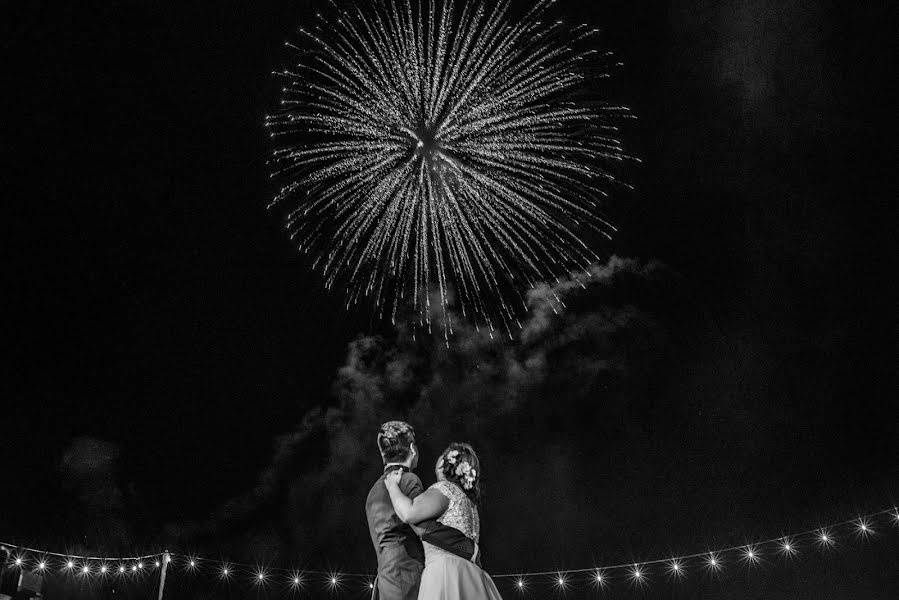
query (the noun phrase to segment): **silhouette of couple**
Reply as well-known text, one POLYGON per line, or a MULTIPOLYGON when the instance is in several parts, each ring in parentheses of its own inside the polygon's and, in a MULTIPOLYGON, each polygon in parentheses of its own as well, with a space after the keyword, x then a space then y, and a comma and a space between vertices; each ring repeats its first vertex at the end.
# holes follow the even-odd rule
POLYGON ((474 449, 468 444, 452 443, 442 452, 435 465, 436 482, 424 491, 420 478, 412 472, 418 466, 419 455, 413 427, 403 421, 390 421, 381 426, 377 441, 384 465, 384 474, 373 484, 366 501, 366 511, 370 534, 377 555, 378 573, 373 593, 373 600, 502 600, 490 576, 481 569, 479 548, 480 526, 478 507, 480 496, 481 467, 474 449))

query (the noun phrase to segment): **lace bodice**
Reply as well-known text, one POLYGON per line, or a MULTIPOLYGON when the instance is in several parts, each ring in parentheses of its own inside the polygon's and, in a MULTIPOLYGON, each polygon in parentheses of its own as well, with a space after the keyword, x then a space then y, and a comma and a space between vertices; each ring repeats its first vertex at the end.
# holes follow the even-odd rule
POLYGON ((449 499, 449 505, 446 511, 436 519, 439 523, 458 529, 475 542, 479 542, 480 530, 479 514, 477 508, 466 495, 463 490, 453 483, 446 481, 439 481, 428 488, 437 490, 449 499))

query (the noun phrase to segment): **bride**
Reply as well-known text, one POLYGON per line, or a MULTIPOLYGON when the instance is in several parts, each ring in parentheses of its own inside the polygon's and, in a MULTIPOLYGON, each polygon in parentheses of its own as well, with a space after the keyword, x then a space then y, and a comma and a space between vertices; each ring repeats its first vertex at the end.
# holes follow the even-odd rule
POLYGON ((479 550, 480 524, 477 506, 479 499, 480 465, 476 454, 470 444, 452 443, 438 458, 435 470, 437 482, 412 500, 399 489, 400 469, 386 475, 385 483, 397 516, 405 523, 414 524, 430 519, 458 529, 474 542, 474 553, 470 561, 425 542, 425 563, 418 596, 419 600, 501 600, 501 596, 489 575, 475 564, 479 550))

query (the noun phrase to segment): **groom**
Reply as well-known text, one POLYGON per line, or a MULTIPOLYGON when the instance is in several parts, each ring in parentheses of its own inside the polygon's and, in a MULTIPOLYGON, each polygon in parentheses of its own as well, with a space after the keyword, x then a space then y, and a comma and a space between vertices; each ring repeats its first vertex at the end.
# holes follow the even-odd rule
POLYGON ((420 479, 412 471, 418 466, 419 454, 412 426, 402 421, 388 421, 381 426, 377 441, 384 465, 384 472, 371 488, 366 501, 366 513, 372 542, 377 556, 378 572, 372 599, 383 600, 416 600, 424 561, 424 554, 421 539, 471 561, 474 550, 473 542, 457 529, 443 525, 435 521, 426 521, 413 526, 403 523, 395 513, 387 490, 384 484, 384 474, 397 469, 403 470, 399 488, 411 499, 422 493, 423 489, 420 479))

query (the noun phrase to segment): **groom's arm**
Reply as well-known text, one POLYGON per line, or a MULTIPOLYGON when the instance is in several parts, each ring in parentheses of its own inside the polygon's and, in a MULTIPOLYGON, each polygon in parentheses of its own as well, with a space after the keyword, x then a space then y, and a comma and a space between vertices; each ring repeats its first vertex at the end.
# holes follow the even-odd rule
POLYGON ((409 472, 403 474, 402 479, 401 477, 399 488, 408 498, 413 499, 423 492, 423 486, 421 480, 416 474, 409 472))

